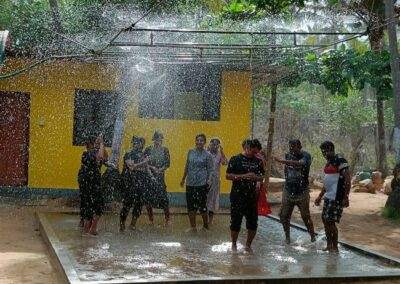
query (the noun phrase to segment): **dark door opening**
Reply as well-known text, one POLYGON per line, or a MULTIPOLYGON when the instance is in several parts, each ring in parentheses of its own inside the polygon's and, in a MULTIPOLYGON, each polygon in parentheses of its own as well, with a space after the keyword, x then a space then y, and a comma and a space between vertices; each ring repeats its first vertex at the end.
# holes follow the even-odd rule
POLYGON ((29 147, 29 124, 30 102, 30 98, 29 94, 16 92, 0 92, 0 186, 26 186, 28 183, 28 169, 29 147))

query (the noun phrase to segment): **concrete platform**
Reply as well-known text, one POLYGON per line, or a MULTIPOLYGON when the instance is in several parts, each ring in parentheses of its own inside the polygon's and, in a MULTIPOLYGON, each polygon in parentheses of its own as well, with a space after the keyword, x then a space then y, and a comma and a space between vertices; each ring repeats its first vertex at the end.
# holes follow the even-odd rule
MULTIPOLYGON (((98 237, 83 236, 78 227, 79 218, 76 214, 66 213, 38 213, 41 233, 54 257, 54 262, 67 283, 133 283, 156 282, 217 282, 254 283, 258 282, 269 283, 340 283, 359 280, 364 282, 373 279, 400 279, 400 260, 378 254, 345 243, 341 243, 340 254, 331 255, 321 250, 325 243, 321 235, 315 244, 311 244, 307 233, 300 227, 294 225, 292 229, 293 244, 288 246, 283 243, 283 234, 281 226, 275 218, 260 218, 258 234, 254 242, 254 254, 249 254, 243 251, 243 246, 239 245, 239 253, 232 253, 229 240, 229 215, 216 215, 216 224, 208 231, 200 231, 196 233, 185 233, 189 223, 185 214, 174 214, 171 228, 162 227, 162 215, 156 215, 156 226, 147 225, 147 216, 142 216, 139 220, 140 231, 128 231, 123 234, 118 232, 118 215, 103 216, 98 237)), ((245 238, 244 232, 240 237, 240 243, 244 244, 245 238)))

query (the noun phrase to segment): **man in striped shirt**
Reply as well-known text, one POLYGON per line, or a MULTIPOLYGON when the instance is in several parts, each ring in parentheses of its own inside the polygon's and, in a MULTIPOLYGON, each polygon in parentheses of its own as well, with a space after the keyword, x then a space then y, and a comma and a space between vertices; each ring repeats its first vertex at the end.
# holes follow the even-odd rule
POLYGON ((335 154, 335 148, 333 143, 329 141, 326 141, 321 144, 320 148, 324 157, 326 158, 327 162, 324 169, 324 186, 321 192, 315 201, 315 205, 319 206, 320 202, 324 197, 324 202, 322 214, 322 220, 324 225, 327 242, 326 250, 330 252, 338 252, 338 230, 336 226, 340 221, 342 214, 344 208, 349 206, 349 195, 351 184, 351 178, 348 164, 345 158, 335 154))

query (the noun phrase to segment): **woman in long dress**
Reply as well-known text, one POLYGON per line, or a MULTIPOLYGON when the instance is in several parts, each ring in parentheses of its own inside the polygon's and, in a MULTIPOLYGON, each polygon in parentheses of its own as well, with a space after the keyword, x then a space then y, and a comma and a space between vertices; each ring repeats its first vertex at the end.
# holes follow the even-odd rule
POLYGON ((221 141, 217 138, 210 139, 208 150, 212 157, 213 161, 213 172, 211 178, 210 190, 207 197, 207 206, 209 221, 210 226, 213 222, 214 215, 219 209, 220 182, 220 169, 221 165, 227 165, 228 161, 224 153, 221 145, 221 141))

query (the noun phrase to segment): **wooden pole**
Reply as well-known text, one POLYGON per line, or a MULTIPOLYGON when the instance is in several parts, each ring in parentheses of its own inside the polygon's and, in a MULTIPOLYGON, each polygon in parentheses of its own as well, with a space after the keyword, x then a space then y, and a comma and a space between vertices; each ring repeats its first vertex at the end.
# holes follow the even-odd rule
POLYGON ((272 155, 273 139, 274 135, 275 119, 276 106, 277 92, 277 85, 278 84, 274 83, 271 86, 271 91, 270 110, 269 119, 268 132, 267 145, 266 154, 267 166, 265 175, 265 179, 267 190, 269 187, 269 180, 271 175, 272 163, 272 155))

